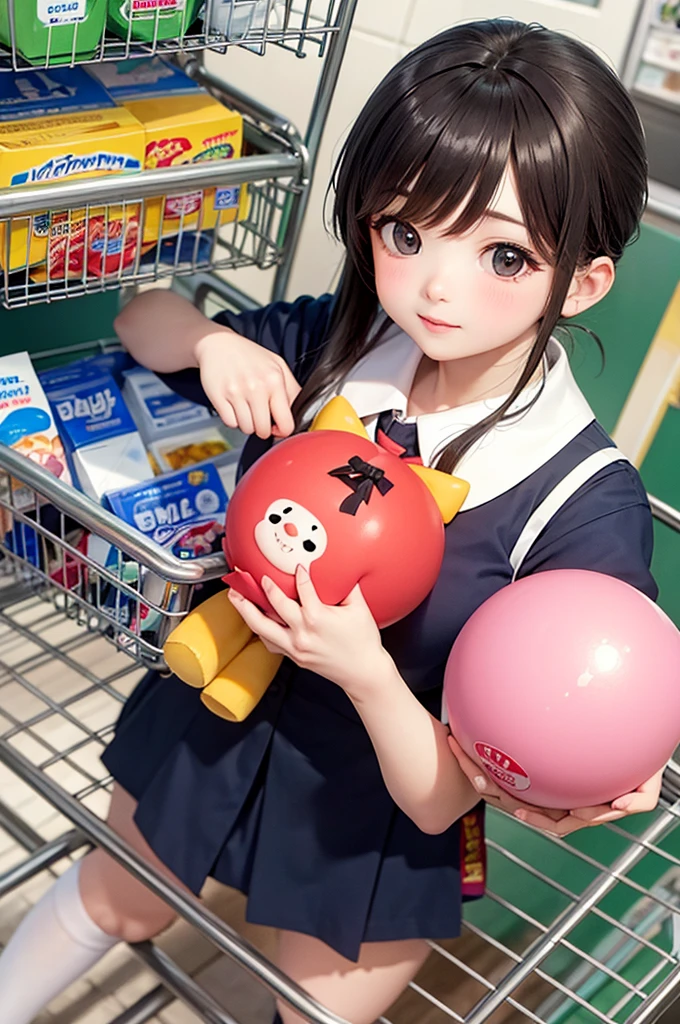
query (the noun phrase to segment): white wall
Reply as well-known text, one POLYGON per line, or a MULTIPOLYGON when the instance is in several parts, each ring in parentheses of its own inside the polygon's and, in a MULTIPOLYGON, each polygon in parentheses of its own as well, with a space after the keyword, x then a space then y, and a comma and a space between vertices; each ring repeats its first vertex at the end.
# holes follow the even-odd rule
MULTIPOLYGON (((303 231, 288 290, 288 298, 306 293, 317 295, 333 287, 342 254, 324 228, 323 203, 332 165, 342 140, 370 92, 396 61, 415 45, 449 25, 472 18, 505 15, 529 21, 537 17, 550 28, 573 32, 602 50, 602 38, 615 41, 615 52, 609 51, 615 64, 620 62, 637 0, 599 0, 599 10, 583 5, 584 0, 394 0, 359 0, 356 17, 322 145, 303 231)), ((264 58, 234 47, 224 56, 209 54, 208 64, 223 77, 290 118, 304 133, 321 61, 312 52, 303 60, 273 45, 264 58)), ((263 302, 268 299, 273 273, 248 268, 226 275, 237 285, 263 302)))

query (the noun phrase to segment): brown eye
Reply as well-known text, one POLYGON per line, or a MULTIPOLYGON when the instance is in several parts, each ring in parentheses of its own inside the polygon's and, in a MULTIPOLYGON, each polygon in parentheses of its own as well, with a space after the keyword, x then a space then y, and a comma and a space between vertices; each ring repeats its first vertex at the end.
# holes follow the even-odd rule
POLYGON ((405 256, 417 255, 421 249, 421 239, 417 232, 411 225, 398 221, 391 221, 384 225, 380 232, 383 243, 393 253, 405 256))

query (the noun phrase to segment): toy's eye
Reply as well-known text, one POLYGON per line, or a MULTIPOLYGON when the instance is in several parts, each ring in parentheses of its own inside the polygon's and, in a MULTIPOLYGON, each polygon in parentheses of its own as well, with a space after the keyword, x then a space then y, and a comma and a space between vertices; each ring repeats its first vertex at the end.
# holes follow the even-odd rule
POLYGON ((268 518, 271 523, 276 524, 280 523, 281 520, 281 516, 277 514, 270 514, 268 518))
POLYGON ((314 531, 318 529, 318 526, 314 524, 314 525, 311 526, 311 530, 314 531))
POLYGON ((292 507, 290 506, 287 507, 283 509, 283 514, 289 514, 291 511, 292 513, 292 507))
POLYGON ((314 552, 316 549, 316 544, 308 539, 303 542, 303 548, 308 552, 314 552))

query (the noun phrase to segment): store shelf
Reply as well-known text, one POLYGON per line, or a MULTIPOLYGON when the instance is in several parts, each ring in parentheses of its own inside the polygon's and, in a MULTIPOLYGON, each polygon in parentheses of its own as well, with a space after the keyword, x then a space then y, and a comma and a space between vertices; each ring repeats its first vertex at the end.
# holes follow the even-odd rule
POLYGON ((654 88, 636 83, 633 87, 633 93, 659 101, 664 105, 672 109, 680 107, 680 93, 663 88, 654 88))
POLYGON ((67 50, 53 42, 54 31, 49 29, 44 54, 29 61, 22 55, 19 37, 19 6, 27 4, 27 0, 7 0, 9 7, 9 31, 6 45, 0 45, 0 72, 114 61, 138 57, 165 56, 177 53, 194 53, 205 50, 224 52, 229 46, 241 45, 262 54, 272 45, 289 49, 301 57, 311 54, 323 56, 331 36, 339 30, 342 0, 235 0, 207 0, 205 11, 183 34, 163 39, 162 7, 158 8, 151 24, 146 23, 147 41, 133 38, 130 30, 124 39, 109 32, 103 33, 95 48, 82 53, 84 28, 76 23, 69 32, 67 50))

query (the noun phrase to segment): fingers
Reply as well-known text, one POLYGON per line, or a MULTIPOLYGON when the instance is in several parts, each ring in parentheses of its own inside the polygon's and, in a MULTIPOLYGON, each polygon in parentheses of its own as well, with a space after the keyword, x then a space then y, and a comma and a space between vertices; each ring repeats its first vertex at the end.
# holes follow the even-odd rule
POLYGON ((296 583, 300 605, 308 617, 315 614, 322 607, 322 603, 319 598, 308 571, 304 566, 298 565, 296 571, 296 583))
POLYGON ((255 434, 262 439, 266 439, 270 437, 272 432, 272 417, 269 404, 265 396, 250 402, 249 406, 249 410, 253 425, 255 434))
POLYGON ((627 813, 639 813, 653 810, 656 806, 660 796, 663 774, 663 768, 651 778, 642 784, 634 793, 625 795, 613 801, 611 805, 613 809, 627 813))
POLYGON ((361 605, 368 609, 368 606, 366 600, 361 589, 360 583, 357 583, 350 592, 345 600, 341 602, 341 606, 357 606, 361 605))
POLYGON ((240 429, 245 435, 255 434, 264 440, 274 434, 283 437, 288 436, 294 431, 294 419, 284 390, 280 387, 270 395, 263 391, 248 398, 242 393, 230 395, 227 399, 221 395, 209 396, 217 413, 228 427, 240 429))
POLYGON ((514 817, 554 836, 558 836, 585 826, 585 822, 572 819, 566 824, 570 816, 567 811, 537 808, 518 800, 495 784, 482 770, 462 749, 454 737, 451 734, 448 738, 450 748, 456 757, 464 773, 478 794, 485 802, 506 812, 514 817))
POLYGON ((206 390, 206 393, 219 417, 226 426, 232 429, 237 429, 239 425, 234 409, 231 403, 219 395, 210 395, 206 390))
POLYGON ((280 390, 276 390, 272 395, 270 399, 270 416, 274 424, 274 432, 277 436, 286 437, 293 433, 294 427, 294 419, 291 411, 290 404, 285 393, 280 390))
POLYGON ((282 589, 267 576, 263 576, 261 582, 262 588, 273 609, 286 624, 290 628, 296 628, 300 626, 302 621, 302 611, 300 605, 285 594, 282 589))
POLYGON ((267 647, 269 643, 277 648, 277 653, 289 654, 289 641, 287 628, 275 622, 263 613, 256 605, 245 598, 231 587, 228 591, 229 599, 253 633, 260 637, 267 647))
POLYGON ((490 802, 501 798, 501 792, 481 769, 478 764, 465 753, 453 735, 449 734, 448 743, 463 772, 479 796, 490 802))
POLYGON ((285 392, 287 398, 288 406, 292 405, 295 399, 301 390, 300 386, 289 367, 280 356, 279 361, 285 392))

